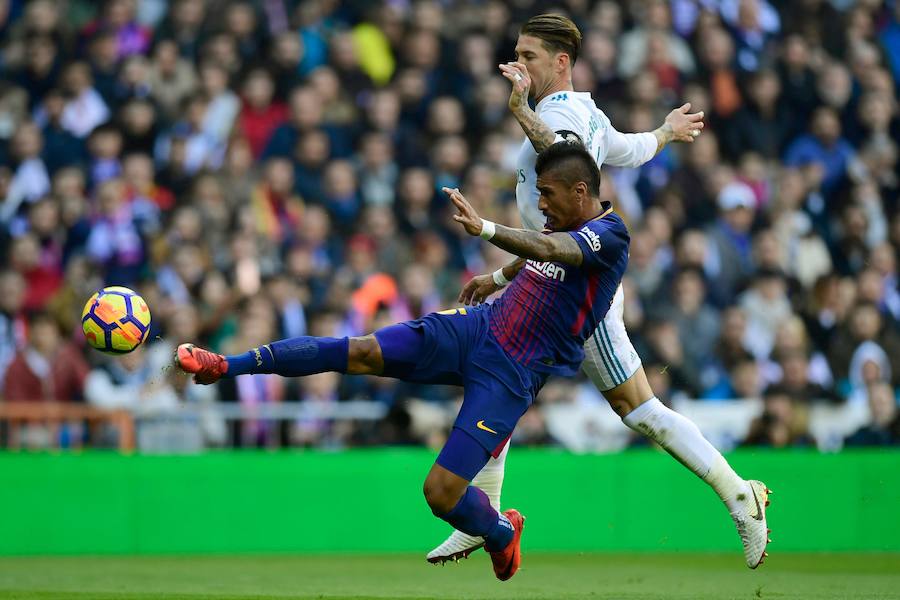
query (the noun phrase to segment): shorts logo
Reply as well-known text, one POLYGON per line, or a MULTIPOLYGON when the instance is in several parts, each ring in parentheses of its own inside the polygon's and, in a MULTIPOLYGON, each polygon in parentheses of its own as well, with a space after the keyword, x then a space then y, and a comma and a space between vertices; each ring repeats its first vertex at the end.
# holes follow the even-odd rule
POLYGON ((484 420, 479 420, 476 424, 477 428, 488 432, 493 434, 497 434, 498 433, 494 430, 488 427, 484 424, 484 420))

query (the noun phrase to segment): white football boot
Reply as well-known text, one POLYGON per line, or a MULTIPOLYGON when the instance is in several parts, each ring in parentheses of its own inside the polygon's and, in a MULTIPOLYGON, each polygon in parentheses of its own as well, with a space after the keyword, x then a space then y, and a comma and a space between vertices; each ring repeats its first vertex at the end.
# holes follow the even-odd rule
POLYGON ((770 531, 767 527, 765 512, 766 507, 770 504, 769 497, 770 491, 763 482, 754 480, 747 481, 750 493, 738 498, 743 501, 743 505, 736 511, 731 513, 741 539, 747 565, 750 569, 756 569, 768 555, 766 551, 767 545, 771 541, 768 536, 770 531))
POLYGON ((484 538, 480 537, 471 536, 455 529, 450 536, 442 543, 427 554, 426 557, 427 561, 433 564, 443 564, 449 561, 457 562, 461 559, 467 558, 470 554, 484 546, 484 538))

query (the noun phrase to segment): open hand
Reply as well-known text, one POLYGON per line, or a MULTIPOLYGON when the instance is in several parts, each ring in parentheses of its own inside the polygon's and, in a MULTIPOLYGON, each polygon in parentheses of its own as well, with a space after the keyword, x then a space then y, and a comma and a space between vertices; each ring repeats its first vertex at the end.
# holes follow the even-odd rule
POLYGON ((683 105, 671 111, 665 119, 665 124, 669 126, 671 131, 672 141, 689 142, 693 142, 695 138, 699 136, 701 131, 704 127, 703 119, 704 115, 703 111, 696 113, 689 113, 691 106, 690 102, 683 105))
POLYGON ((531 81, 527 68, 523 63, 515 62, 507 62, 509 63, 498 65, 502 75, 512 83, 512 87, 508 103, 509 108, 514 112, 528 106, 528 97, 531 81))
POLYGON ((453 219, 462 224, 468 234, 476 236, 481 233, 483 224, 481 219, 475 210, 460 192, 458 188, 453 188, 443 187, 442 189, 449 197, 459 212, 453 216, 453 219))
POLYGON ((465 305, 475 306, 483 302, 492 294, 502 288, 493 281, 493 274, 483 274, 471 278, 464 286, 459 294, 458 301, 465 305))

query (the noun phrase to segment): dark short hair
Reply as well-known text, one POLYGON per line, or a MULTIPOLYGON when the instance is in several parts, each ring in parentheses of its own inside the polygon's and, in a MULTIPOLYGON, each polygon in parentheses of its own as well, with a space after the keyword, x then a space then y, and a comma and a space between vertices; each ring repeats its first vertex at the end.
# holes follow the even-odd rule
POLYGON ((582 181, 586 183, 589 193, 593 196, 599 195, 601 177, 599 167, 592 156, 579 141, 557 141, 538 155, 535 168, 538 177, 549 171, 555 171, 554 174, 569 185, 582 181))
POLYGON ((526 22, 520 30, 520 35, 528 35, 542 40, 544 47, 551 51, 564 52, 569 56, 571 64, 576 63, 582 42, 582 35, 578 28, 572 20, 565 16, 556 14, 542 14, 533 17, 526 22))

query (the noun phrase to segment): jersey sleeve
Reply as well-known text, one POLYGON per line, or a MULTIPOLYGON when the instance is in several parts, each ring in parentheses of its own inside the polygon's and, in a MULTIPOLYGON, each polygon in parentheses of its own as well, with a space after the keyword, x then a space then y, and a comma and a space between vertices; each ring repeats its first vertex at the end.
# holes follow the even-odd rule
POLYGON ((610 125, 608 129, 609 141, 609 149, 604 162, 613 166, 634 168, 643 165, 655 156, 658 144, 656 136, 651 132, 626 134, 618 131, 610 125))
POLYGON ((608 269, 618 260, 619 254, 622 250, 622 242, 610 233, 609 229, 599 222, 589 222, 577 230, 568 232, 580 247, 583 256, 582 269, 589 271, 596 271, 608 269))

